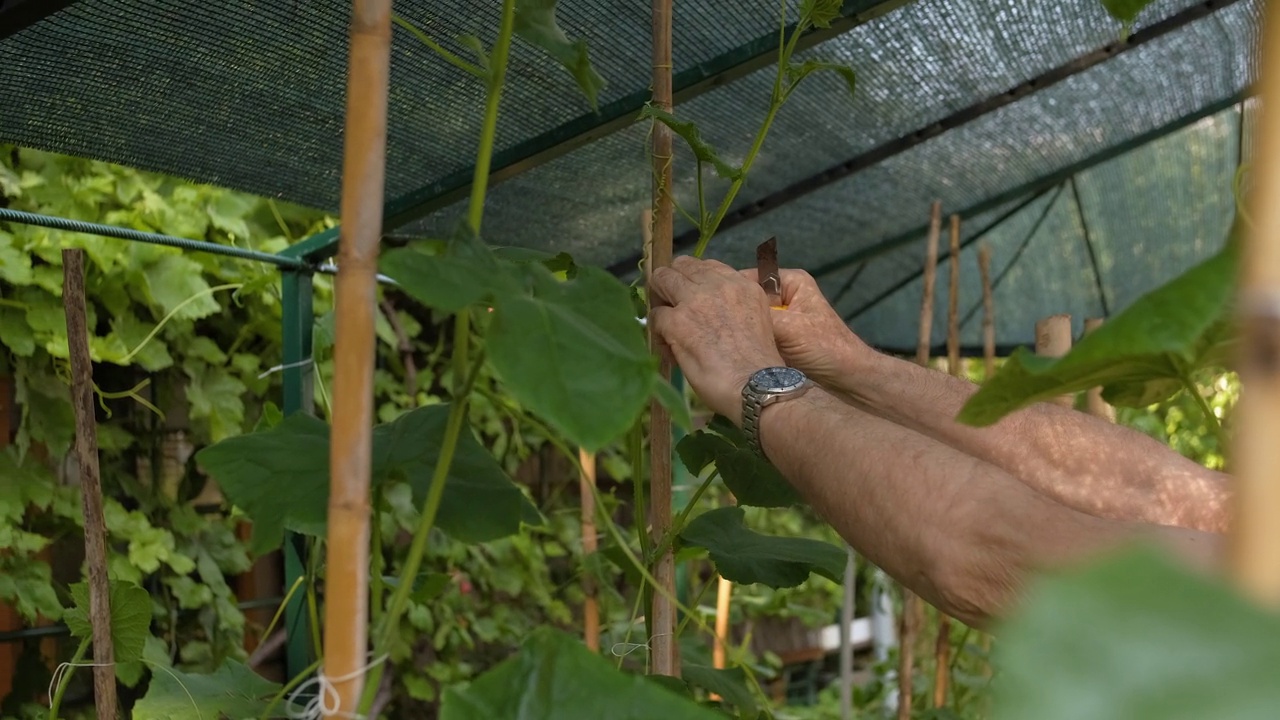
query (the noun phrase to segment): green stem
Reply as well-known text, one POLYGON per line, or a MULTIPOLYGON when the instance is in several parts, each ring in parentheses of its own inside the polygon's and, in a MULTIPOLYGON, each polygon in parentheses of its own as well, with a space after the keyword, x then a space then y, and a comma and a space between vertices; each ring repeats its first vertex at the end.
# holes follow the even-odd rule
POLYGON ((499 108, 508 61, 508 55, 514 32, 515 0, 504 0, 499 35, 492 54, 485 112, 480 137, 469 205, 468 222, 473 232, 479 236, 495 142, 499 108))
POLYGON ((310 678, 315 671, 318 670, 323 661, 322 659, 317 659, 301 672, 287 682, 272 698, 259 717, 259 720, 266 720, 273 717, 272 712, 281 701, 298 686, 310 678))
POLYGON ((318 656, 323 654, 323 643, 321 635, 321 628, 316 589, 319 561, 322 556, 317 540, 311 540, 312 545, 308 554, 309 560, 307 588, 305 596, 310 622, 309 628, 313 645, 313 650, 318 656))
POLYGON ((1194 399, 1205 417, 1206 422, 1213 432, 1218 443, 1220 452, 1227 448, 1227 442, 1224 431, 1219 420, 1200 391, 1197 385, 1188 372, 1182 371, 1181 377, 1184 387, 1194 399))
POLYGON ((376 627, 381 616, 385 587, 383 576, 385 572, 385 563, 383 543, 381 528, 381 513, 383 493, 380 486, 374 486, 372 493, 372 505, 371 510, 373 518, 372 529, 371 594, 370 607, 372 624, 376 627))
POLYGON ((90 644, 89 638, 84 638, 81 642, 71 660, 67 669, 63 674, 51 702, 49 716, 49 720, 56 720, 63 697, 75 667, 82 662, 90 644))
POLYGON ((410 32, 421 42, 447 62, 467 73, 484 80, 488 78, 488 74, 484 68, 468 61, 449 51, 431 38, 424 32, 400 16, 393 13, 392 19, 395 23, 410 32))
POLYGON ((655 559, 664 555, 674 542, 674 540, 684 528, 688 518, 697 503, 718 475, 718 470, 713 470, 702 482, 674 522, 670 530, 655 549, 652 558, 655 559))

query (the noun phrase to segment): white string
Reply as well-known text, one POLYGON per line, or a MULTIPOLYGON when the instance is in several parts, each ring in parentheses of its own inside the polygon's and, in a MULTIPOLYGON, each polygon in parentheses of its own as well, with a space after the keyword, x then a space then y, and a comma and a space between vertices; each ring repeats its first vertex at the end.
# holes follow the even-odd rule
POLYGON ((354 720, 365 720, 365 716, 357 713, 341 712, 339 706, 340 699, 335 684, 356 679, 362 676, 370 670, 388 659, 388 655, 384 654, 368 664, 344 676, 330 678, 325 675, 321 666, 313 677, 302 683, 291 692, 288 701, 291 707, 288 712, 290 718, 297 720, 316 720, 323 717, 342 717, 354 720), (296 705, 295 700, 300 693, 313 686, 318 688, 317 694, 298 711, 291 709, 296 705), (333 699, 329 700, 332 692, 333 699))
MULTIPOLYGON (((52 704, 55 693, 55 689, 61 684, 64 675, 70 673, 75 667, 115 667, 117 663, 63 662, 56 667, 49 684, 47 696, 52 704)), ((198 705, 191 693, 174 672, 170 668, 143 658, 140 662, 169 674, 188 697, 196 711, 198 720, 202 720, 203 716, 198 705)))
POLYGON ((651 637, 648 642, 642 643, 620 642, 614 643, 610 649, 610 653, 616 657, 625 657, 642 648, 652 651, 651 642, 658 637, 666 635, 670 635, 670 633, 660 633, 651 637))
POLYGON ((276 372, 305 366, 310 364, 314 361, 310 358, 292 363, 277 365, 267 369, 258 376, 258 379, 262 379, 276 372))

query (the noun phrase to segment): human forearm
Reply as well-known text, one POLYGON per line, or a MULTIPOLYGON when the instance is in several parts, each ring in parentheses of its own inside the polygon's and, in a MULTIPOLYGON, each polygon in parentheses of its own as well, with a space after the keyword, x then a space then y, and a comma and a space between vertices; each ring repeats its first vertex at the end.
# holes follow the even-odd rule
MULTIPOLYGON (((803 397, 767 409, 762 418, 762 437, 766 454, 802 495, 860 553, 928 601, 969 624, 979 624, 1009 606, 1029 573, 1078 561, 1115 546, 1143 532, 1133 524, 1105 520, 1064 507, 1035 492, 1001 470, 915 432, 843 403, 817 388, 803 397)), ((1181 547, 1191 554, 1209 552, 1214 541, 1201 533, 1156 528, 1161 540, 1181 547)))
POLYGON ((875 415, 918 432, 999 467, 1033 489, 1075 509, 1101 517, 1222 532, 1227 528, 1228 490, 1226 478, 1183 457, 1141 433, 1054 404, 1041 403, 1008 416, 991 427, 977 428, 958 423, 954 418, 978 386, 886 355, 851 353, 841 360, 844 370, 827 379, 830 388, 848 402, 875 415))

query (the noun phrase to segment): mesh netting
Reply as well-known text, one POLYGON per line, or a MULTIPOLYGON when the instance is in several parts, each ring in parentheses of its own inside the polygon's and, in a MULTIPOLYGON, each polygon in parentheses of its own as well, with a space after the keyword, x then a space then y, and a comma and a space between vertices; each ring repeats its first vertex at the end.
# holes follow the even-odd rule
MULTIPOLYGON (((965 237, 1009 214, 984 240, 993 248, 1000 344, 1030 343, 1035 318, 1060 311, 1082 318, 1112 313, 1215 248, 1231 216, 1231 181, 1241 150, 1237 104, 1252 81, 1260 0, 1214 3, 1158 0, 1138 18, 1137 32, 1163 20, 1195 17, 1164 35, 879 161, 721 233, 709 254, 738 266, 752 263, 755 243, 777 234, 784 265, 823 269, 822 286, 869 342, 905 349, 914 345, 924 224, 932 199, 963 215, 965 237)), ((141 5, 121 0, 84 0, 0 42, 0 140, 126 163, 334 210, 339 191, 348 4, 343 2, 201 4, 171 0, 141 5)), ((1070 63, 1117 38, 1121 29, 1091 0, 1028 4, 1015 0, 918 0, 908 3, 859 0, 846 7, 901 6, 804 53, 852 65, 860 78, 854 99, 836 76, 814 75, 784 108, 737 204, 746 205, 1070 63)), ((640 246, 639 212, 650 203, 645 124, 631 124, 492 188, 484 229, 489 242, 569 251, 582 262, 624 267, 640 246)), ((397 28, 394 41, 387 196, 432 195, 467 182, 483 98, 480 88, 397 28)), ((649 81, 649 7, 620 0, 562 0, 560 16, 568 34, 587 38, 595 65, 610 83, 601 98, 601 119, 644 98, 649 81)), ((499 159, 592 118, 566 74, 523 45, 516 45, 499 134, 499 159)), ((676 2, 676 71, 726 63, 775 30, 774 0, 722 3, 676 2)), ((680 104, 677 114, 696 120, 727 161, 740 163, 765 110, 774 71, 767 67, 680 104)), ((448 38, 470 32, 491 43, 499 4, 406 0, 396 10, 457 51, 448 38)), ((415 232, 444 233, 462 216, 458 202, 407 226, 415 232)), ((682 147, 676 160, 678 199, 693 208, 692 158, 682 147)), ((962 308, 978 299, 976 260, 965 252, 962 308)), ((940 275, 935 341, 942 341, 946 266, 940 275)), ((980 344, 980 315, 965 324, 966 345, 980 344)), ((718 198, 725 184, 712 179, 708 195, 718 198)))

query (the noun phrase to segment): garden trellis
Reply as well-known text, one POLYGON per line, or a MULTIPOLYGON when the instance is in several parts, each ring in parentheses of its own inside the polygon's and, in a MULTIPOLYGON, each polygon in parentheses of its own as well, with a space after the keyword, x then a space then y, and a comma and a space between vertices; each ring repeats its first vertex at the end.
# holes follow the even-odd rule
MULTIPOLYGON (((807 85, 783 112, 747 186, 725 217, 711 255, 743 267, 759 238, 781 237, 788 262, 811 270, 860 334, 882 349, 903 350, 911 345, 924 207, 934 197, 965 219, 965 247, 982 240, 993 249, 995 293, 1005 301, 995 331, 1002 348, 1029 344, 1035 317, 1063 311, 1079 319, 1112 315, 1147 290, 1213 253, 1234 210, 1233 181, 1247 152, 1257 1, 1155 2, 1124 30, 1091 0, 1041 7, 946 0, 891 1, 851 0, 836 22, 803 38, 800 58, 836 58, 859 73, 855 100, 837 75, 807 85), (1046 270, 1020 262, 1029 247, 1046 270)), ((144 8, 124 2, 25 2, 0 7, 0 85, 7 99, 0 140, 118 162, 332 210, 337 206, 342 109, 348 6, 340 2, 210 8, 178 1, 144 8)), ((649 203, 648 124, 634 121, 648 97, 647 9, 618 1, 564 3, 560 18, 573 37, 586 37, 595 65, 607 79, 595 109, 571 102, 570 80, 528 49, 513 49, 507 113, 500 122, 485 238, 495 244, 561 251, 632 280, 640 263, 635 218, 649 203)), ((467 165, 478 123, 478 90, 399 28, 394 35, 384 229, 410 235, 445 236, 463 214, 472 171, 467 165)), ((776 6, 764 1, 737 4, 731 13, 710 3, 677 6, 674 94, 678 116, 696 120, 725 157, 738 161, 747 152, 774 58, 776 6)), ((306 239, 272 259, 103 227, 63 228, 236 255, 278 265, 284 290, 284 412, 310 411, 311 279, 337 250, 337 229, 306 239)), ((488 46, 497 26, 494 6, 426 1, 397 3, 397 12, 444 40, 473 31, 488 46)), ((964 316, 965 351, 981 352, 977 305, 964 316)), ((302 575, 304 548, 292 540, 286 546, 287 583, 302 575)), ((691 205, 693 175, 680 171, 673 189, 677 200, 691 205)), ((677 218, 676 251, 691 249, 697 231, 677 218)), ((58 226, 58 220, 4 211, 0 220, 58 226)), ((303 642, 290 646, 291 674, 308 665, 303 642)), ((299 598, 287 612, 291 631, 304 621, 299 598)), ((677 169, 694 165, 686 147, 677 146, 677 169)), ((979 297, 976 284, 961 295, 979 297)))

